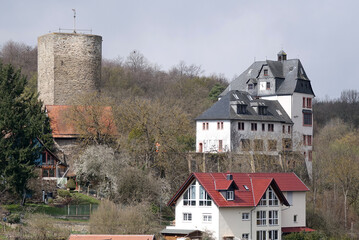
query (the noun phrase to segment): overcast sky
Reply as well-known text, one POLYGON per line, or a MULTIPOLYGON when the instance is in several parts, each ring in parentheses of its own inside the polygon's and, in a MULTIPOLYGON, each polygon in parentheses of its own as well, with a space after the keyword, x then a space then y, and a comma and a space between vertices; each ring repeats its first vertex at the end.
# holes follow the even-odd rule
POLYGON ((315 95, 321 99, 326 97, 335 98, 339 97, 342 90, 349 89, 359 90, 359 68, 357 59, 359 55, 359 0, 328 0, 324 1, 312 0, 221 0, 134 0, 130 1, 110 0, 53 0, 33 1, 3 0, 0 5, 0 46, 10 40, 36 46, 38 36, 51 32, 56 32, 60 28, 73 28, 73 13, 71 9, 75 8, 77 13, 77 29, 92 29, 92 33, 103 37, 103 58, 113 59, 119 57, 125 57, 133 50, 138 50, 151 62, 159 65, 164 71, 182 61, 191 64, 200 65, 207 75, 214 73, 223 74, 230 81, 249 67, 255 60, 276 59, 276 54, 283 48, 289 59, 296 58, 300 59, 312 84, 315 95))

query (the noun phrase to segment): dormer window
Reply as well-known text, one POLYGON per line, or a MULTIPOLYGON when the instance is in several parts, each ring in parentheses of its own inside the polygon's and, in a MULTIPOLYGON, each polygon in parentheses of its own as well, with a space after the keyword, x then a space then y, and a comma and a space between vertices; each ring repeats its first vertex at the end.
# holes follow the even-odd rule
POLYGON ((264 69, 263 74, 264 76, 268 76, 268 69, 264 69))
POLYGON ((247 105, 241 104, 237 104, 237 114, 246 114, 247 105))
POLYGON ((226 194, 226 200, 234 200, 234 191, 227 191, 226 194))
POLYGON ((195 182, 193 182, 186 191, 183 196, 183 205, 188 206, 195 206, 196 204, 196 187, 195 182))
POLYGON ((258 106, 258 114, 261 115, 267 115, 267 106, 258 106))
POLYGON ((250 90, 254 89, 254 85, 252 84, 248 84, 248 90, 250 90))

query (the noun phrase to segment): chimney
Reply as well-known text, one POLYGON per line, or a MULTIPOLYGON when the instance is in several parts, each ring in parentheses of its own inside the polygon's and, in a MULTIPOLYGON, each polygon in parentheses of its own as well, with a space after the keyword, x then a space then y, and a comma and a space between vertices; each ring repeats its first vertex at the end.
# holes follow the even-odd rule
POLYGON ((233 176, 232 175, 228 173, 226 176, 226 179, 229 180, 233 180, 233 176))
POLYGON ((282 61, 287 60, 287 54, 282 50, 277 54, 278 57, 278 61, 282 61))

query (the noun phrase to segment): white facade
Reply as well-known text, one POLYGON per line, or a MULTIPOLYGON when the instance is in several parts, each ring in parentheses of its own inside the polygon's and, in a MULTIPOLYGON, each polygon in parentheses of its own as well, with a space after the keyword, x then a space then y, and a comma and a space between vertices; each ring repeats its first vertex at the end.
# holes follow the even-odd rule
POLYGON ((298 93, 293 93, 292 95, 274 96, 266 96, 261 98, 271 100, 277 100, 279 102, 290 117, 294 124, 293 127, 293 138, 292 136, 293 144, 293 150, 302 152, 305 156, 305 160, 308 172, 311 173, 312 171, 312 154, 313 132, 313 116, 311 116, 311 125, 304 124, 304 115, 303 110, 311 111, 312 109, 311 104, 313 100, 314 96, 310 94, 298 93), (308 107, 308 100, 310 103, 308 107))
POLYGON ((230 139, 231 131, 231 125, 229 120, 222 120, 214 121, 208 120, 210 121, 196 121, 196 152, 224 152, 231 151, 230 147, 231 145, 231 137, 230 139))

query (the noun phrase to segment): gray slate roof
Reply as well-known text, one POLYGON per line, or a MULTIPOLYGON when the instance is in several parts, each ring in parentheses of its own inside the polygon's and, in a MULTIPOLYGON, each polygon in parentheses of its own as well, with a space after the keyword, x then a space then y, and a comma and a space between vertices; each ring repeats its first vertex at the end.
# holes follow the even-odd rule
POLYGON ((264 65, 268 65, 273 75, 273 77, 282 81, 277 81, 276 91, 276 95, 290 95, 295 92, 311 94, 315 95, 314 94, 310 82, 299 59, 289 59, 291 60, 278 61, 274 61, 270 60, 254 62, 251 66, 238 77, 232 81, 229 85, 219 96, 223 96, 227 93, 232 90, 247 91, 247 83, 249 79, 258 78, 259 74, 261 70, 264 65))
POLYGON ((241 91, 234 90, 229 92, 207 110, 198 117, 197 116, 196 120, 232 120, 255 121, 276 122, 280 122, 289 124, 293 123, 290 118, 282 107, 278 101, 274 100, 252 99, 249 93, 241 91), (268 115, 259 115, 250 104, 263 104, 267 107, 268 111, 268 115), (231 104, 236 106, 237 103, 243 105, 247 105, 247 114, 238 114, 231 106, 231 104))

